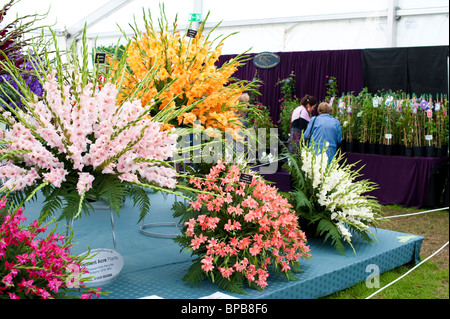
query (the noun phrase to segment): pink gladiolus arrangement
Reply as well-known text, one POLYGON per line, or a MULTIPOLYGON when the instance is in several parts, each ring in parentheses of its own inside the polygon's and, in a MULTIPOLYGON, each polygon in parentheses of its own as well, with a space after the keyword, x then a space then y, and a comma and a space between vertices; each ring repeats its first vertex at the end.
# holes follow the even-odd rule
POLYGON ((264 289, 268 284, 269 270, 278 271, 286 275, 288 279, 296 277, 292 274, 300 269, 298 260, 310 258, 309 248, 306 244, 305 234, 299 229, 296 215, 286 198, 282 197, 275 187, 268 185, 260 176, 254 175, 250 184, 240 181, 240 168, 235 165, 226 165, 221 162, 213 166, 206 178, 190 178, 190 184, 197 189, 215 194, 200 193, 187 207, 180 203, 174 204, 174 217, 180 217, 185 226, 183 235, 175 238, 179 244, 196 256, 193 264, 184 279, 196 284, 203 280, 205 275, 219 286, 232 292, 246 293, 242 286, 246 282, 251 288, 264 289))
POLYGON ((70 238, 57 234, 53 231, 44 236, 48 226, 42 226, 36 220, 27 226, 19 225, 27 220, 23 215, 23 209, 19 208, 11 214, 5 213, 6 199, 2 198, 0 202, 0 299, 20 299, 41 298, 45 299, 62 298, 88 298, 97 297, 102 293, 101 288, 87 288, 83 282, 89 278, 81 279, 82 274, 87 273, 87 269, 83 264, 83 258, 70 256, 70 250, 71 245, 70 238))
MULTIPOLYGON (((103 197, 117 213, 123 198, 132 187, 136 186, 160 189, 173 189, 176 184, 176 171, 165 162, 176 152, 177 135, 160 129, 163 124, 147 116, 152 105, 143 107, 138 99, 123 102, 119 105, 116 101, 118 91, 112 83, 93 83, 76 74, 69 83, 60 83, 61 75, 53 71, 47 74, 43 85, 45 98, 39 99, 34 95, 28 96, 23 110, 0 110, 0 120, 9 126, 4 132, 0 129, 0 157, 4 162, 0 167, 1 193, 23 191, 28 196, 33 194, 32 190, 41 189, 48 200, 62 197, 69 203, 64 213, 73 212, 71 218, 91 208, 85 199, 97 200, 103 197)), ((53 211, 61 203, 51 202, 53 211)))

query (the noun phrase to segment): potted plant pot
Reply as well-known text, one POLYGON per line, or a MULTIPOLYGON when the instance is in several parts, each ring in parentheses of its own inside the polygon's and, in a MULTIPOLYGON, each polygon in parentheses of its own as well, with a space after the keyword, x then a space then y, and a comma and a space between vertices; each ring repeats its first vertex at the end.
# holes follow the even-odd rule
POLYGON ((426 146, 425 149, 425 156, 428 157, 434 157, 435 150, 433 149, 435 149, 434 146, 426 146))
POLYGON ((399 144, 394 144, 393 147, 392 155, 399 156, 401 156, 403 153, 403 146, 399 144))
POLYGON ((384 155, 388 156, 392 156, 393 154, 393 145, 384 145, 384 155))
POLYGON ((353 141, 346 141, 345 144, 345 148, 346 152, 354 152, 354 145, 353 141))
POLYGON ((362 142, 358 142, 358 153, 362 153, 362 154, 366 153, 366 143, 362 142))
POLYGON ((404 156, 409 157, 413 157, 414 153, 413 148, 411 147, 405 147, 404 150, 404 156))
POLYGON ((377 144, 373 143, 368 143, 367 147, 366 148, 368 153, 371 154, 376 154, 376 152, 377 144))
POLYGON ((413 147, 414 151, 414 157, 423 157, 424 155, 424 147, 422 146, 415 146, 413 147))
POLYGON ((384 155, 384 144, 378 144, 377 147, 377 154, 382 155, 384 155))
POLYGON ((448 155, 448 147, 446 145, 436 148, 436 157, 447 157, 448 155))

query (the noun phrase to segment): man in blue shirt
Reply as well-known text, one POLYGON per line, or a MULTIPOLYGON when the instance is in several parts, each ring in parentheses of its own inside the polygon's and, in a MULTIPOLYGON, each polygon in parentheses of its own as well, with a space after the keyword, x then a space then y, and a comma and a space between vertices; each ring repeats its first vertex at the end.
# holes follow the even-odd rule
POLYGON ((327 102, 321 102, 318 107, 318 111, 319 115, 312 118, 307 127, 304 134, 305 139, 309 138, 314 142, 319 151, 323 150, 323 145, 328 142, 327 155, 330 163, 337 151, 337 146, 342 140, 342 134, 341 127, 339 121, 332 116, 333 109, 327 102))

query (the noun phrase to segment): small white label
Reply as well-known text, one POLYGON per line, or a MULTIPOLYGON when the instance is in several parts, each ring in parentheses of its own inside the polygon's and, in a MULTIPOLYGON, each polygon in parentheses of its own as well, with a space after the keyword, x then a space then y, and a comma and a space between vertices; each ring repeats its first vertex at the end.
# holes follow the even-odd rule
POLYGON ((433 139, 433 136, 431 135, 425 135, 425 140, 429 141, 433 139))
POLYGON ((351 105, 348 105, 347 108, 347 113, 350 113, 348 114, 352 113, 353 109, 351 105))
POLYGON ((330 99, 329 103, 332 107, 335 97, 334 96, 330 99))
MULTIPOLYGON (((85 282, 89 285, 93 286, 100 285, 116 280, 124 265, 123 258, 116 250, 100 248, 91 250, 89 256, 85 259, 86 267, 89 272, 82 275, 82 278, 92 277, 89 281, 85 282)), ((85 255, 89 252, 85 252, 80 255, 85 255)))
POLYGON ((385 134, 385 138, 387 139, 391 139, 392 138, 392 134, 385 134))

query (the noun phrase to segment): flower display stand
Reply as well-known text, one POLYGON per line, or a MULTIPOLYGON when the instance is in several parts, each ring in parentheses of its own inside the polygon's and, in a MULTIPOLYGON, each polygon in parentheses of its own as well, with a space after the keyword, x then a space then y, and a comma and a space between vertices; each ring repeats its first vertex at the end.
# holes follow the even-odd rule
POLYGON ((142 224, 140 227, 140 232, 145 235, 152 237, 163 238, 171 239, 174 238, 180 234, 180 229, 183 227, 176 222, 157 222, 159 223, 154 223, 142 224), (174 229, 176 231, 172 234, 170 233, 164 234, 166 233, 160 233, 147 231, 146 229, 150 228, 154 228, 152 227, 170 227, 170 229, 174 229))
MULTIPOLYGON (((370 274, 366 269, 367 265, 377 265, 381 273, 410 262, 418 262, 423 237, 418 235, 375 229, 378 242, 371 244, 355 239, 354 243, 357 255, 348 247, 345 257, 338 253, 334 247, 323 243, 322 239, 310 238, 308 242, 313 256, 311 260, 302 261, 301 266, 303 272, 298 275, 299 281, 287 281, 283 278, 275 276, 269 279, 268 285, 264 291, 246 288, 247 295, 231 294, 235 298, 266 299, 278 298, 289 299, 304 299, 319 298, 351 286, 359 282, 364 282, 370 274)), ((119 216, 114 219, 118 250, 123 253, 124 267, 116 280, 104 286, 102 291, 111 292, 100 299, 137 299, 155 295, 167 299, 193 299, 202 298, 218 291, 217 286, 207 281, 201 282, 198 287, 192 287, 181 279, 191 264, 190 254, 180 252, 180 248, 174 241, 163 238, 147 236, 136 230, 136 223, 139 218, 139 212, 133 206, 131 201, 126 201, 119 216)), ((97 210, 93 214, 74 220, 74 242, 79 243, 73 248, 81 252, 88 245, 92 247, 109 247, 111 240, 109 214, 108 210, 97 210)), ((165 198, 159 193, 150 194, 153 209, 145 219, 149 224, 167 221, 172 215, 171 204, 175 199, 171 196, 165 198)), ((42 198, 26 207, 25 212, 31 219, 39 215, 42 198)))
MULTIPOLYGON (((78 255, 86 255, 90 256, 86 260, 89 273, 81 276, 85 278, 91 277, 86 283, 91 286, 103 286, 111 283, 117 280, 124 266, 124 260, 121 254, 117 250, 117 245, 115 229, 114 213, 112 208, 106 203, 102 201, 91 202, 94 209, 93 214, 101 216, 105 226, 106 226, 109 212, 109 218, 111 226, 111 232, 113 245, 114 249, 104 248, 104 247, 110 246, 103 243, 100 248, 89 249, 78 255)), ((72 231, 74 228, 74 220, 72 219, 70 224, 72 231)), ((84 219, 89 219, 90 216, 83 216, 84 219)), ((82 224, 81 220, 76 224, 82 224)))

